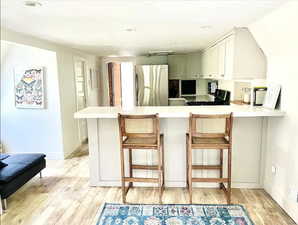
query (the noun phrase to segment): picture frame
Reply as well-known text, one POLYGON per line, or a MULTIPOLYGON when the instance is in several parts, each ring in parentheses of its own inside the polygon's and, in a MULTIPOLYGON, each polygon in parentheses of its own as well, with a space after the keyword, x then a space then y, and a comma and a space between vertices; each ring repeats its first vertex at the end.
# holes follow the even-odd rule
POLYGON ((273 109, 277 108, 276 107, 276 106, 281 90, 281 85, 277 84, 270 84, 272 85, 268 85, 267 91, 265 97, 263 105, 263 107, 273 109))
POLYGON ((15 107, 18 108, 37 109, 41 109, 45 108, 45 87, 44 82, 45 70, 46 68, 42 66, 31 66, 24 68, 14 68, 14 95, 15 107))

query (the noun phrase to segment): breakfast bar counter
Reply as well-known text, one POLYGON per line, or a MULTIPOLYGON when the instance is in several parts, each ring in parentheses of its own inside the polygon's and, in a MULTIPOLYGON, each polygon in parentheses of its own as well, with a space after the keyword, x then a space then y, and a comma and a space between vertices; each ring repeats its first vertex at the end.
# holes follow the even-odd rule
MULTIPOLYGON (((74 117, 78 119, 87 119, 89 148, 90 180, 90 186, 120 186, 120 150, 118 121, 117 119, 118 113, 127 114, 140 115, 153 114, 158 113, 160 118, 160 129, 164 136, 165 166, 165 183, 166 187, 185 187, 186 183, 186 137, 185 135, 188 130, 188 118, 190 113, 197 114, 224 114, 232 112, 234 117, 233 128, 232 163, 232 187, 237 188, 258 188, 262 186, 262 168, 264 164, 263 156, 267 138, 267 117, 281 117, 285 115, 283 111, 266 109, 262 107, 254 107, 247 105, 230 105, 228 106, 172 106, 150 107, 135 107, 130 110, 123 110, 118 107, 89 107, 75 113, 74 117)), ((204 165, 217 164, 219 159, 216 151, 196 150, 193 155, 194 161, 204 165)), ((139 150, 133 152, 134 163, 148 165, 152 165, 156 163, 156 155, 151 151, 139 150)), ((207 170, 209 171, 194 171, 194 175, 198 177, 218 177, 218 171, 207 170)), ((155 176, 154 171, 143 171, 139 170, 134 172, 134 176, 150 177, 155 176)), ((202 124, 204 129, 211 130, 220 125, 220 121, 216 121, 212 124, 207 126, 202 124)), ((211 183, 200 183, 195 186, 204 187, 217 187, 218 185, 211 183)))

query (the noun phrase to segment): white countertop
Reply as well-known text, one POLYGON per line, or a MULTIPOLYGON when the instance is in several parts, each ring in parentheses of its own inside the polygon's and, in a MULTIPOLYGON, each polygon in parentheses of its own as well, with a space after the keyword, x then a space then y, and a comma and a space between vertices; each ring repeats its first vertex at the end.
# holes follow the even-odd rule
POLYGON ((74 118, 117 118, 118 113, 127 114, 134 114, 138 115, 147 114, 152 114, 159 113, 159 118, 188 118, 190 113, 197 114, 223 114, 233 112, 234 117, 280 117, 285 115, 285 112, 278 110, 274 110, 268 109, 261 107, 254 107, 247 105, 232 105, 226 106, 176 106, 140 107, 136 107, 130 110, 123 110, 119 107, 89 107, 82 110, 74 114, 74 118))

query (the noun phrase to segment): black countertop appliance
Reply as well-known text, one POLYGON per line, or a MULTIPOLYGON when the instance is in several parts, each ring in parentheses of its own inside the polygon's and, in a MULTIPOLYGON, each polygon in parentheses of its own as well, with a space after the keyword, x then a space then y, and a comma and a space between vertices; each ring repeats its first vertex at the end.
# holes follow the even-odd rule
POLYGON ((189 105, 230 105, 230 91, 220 89, 216 89, 214 96, 214 101, 190 101, 186 103, 189 105))

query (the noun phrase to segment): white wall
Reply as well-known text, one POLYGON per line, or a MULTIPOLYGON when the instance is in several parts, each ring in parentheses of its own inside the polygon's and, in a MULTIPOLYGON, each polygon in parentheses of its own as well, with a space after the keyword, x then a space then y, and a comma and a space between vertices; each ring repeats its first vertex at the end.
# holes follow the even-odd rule
POLYGON ((39 152, 45 153, 50 158, 63 158, 63 144, 61 124, 59 91, 58 80, 58 76, 57 57, 55 52, 7 42, 1 41, 1 141, 4 147, 5 151, 22 153, 39 152), (15 107, 14 84, 14 68, 27 68, 28 65, 34 66, 42 66, 46 67, 46 72, 44 81, 46 90, 46 105, 45 109, 21 109, 15 107))
POLYGON ((235 95, 234 90, 235 82, 230 80, 218 80, 218 88, 220 89, 229 90, 231 93, 231 99, 230 99, 231 101, 235 100, 234 97, 234 93, 235 95))
POLYGON ((135 83, 135 73, 134 66, 132 62, 123 62, 125 63, 121 63, 121 76, 125 76, 125 79, 121 79, 121 83, 122 91, 121 95, 122 104, 122 108, 125 110, 130 110, 136 106, 136 102, 135 83))
MULTIPOLYGON (((77 148, 80 146, 79 133, 77 122, 73 117, 73 113, 76 112, 75 86, 74 75, 74 67, 73 63, 75 57, 82 57, 86 62, 87 73, 90 68, 96 70, 100 70, 100 60, 96 56, 85 53, 69 48, 25 35, 1 28, 1 39, 29 46, 33 46, 41 49, 53 51, 56 55, 58 74, 58 82, 57 87, 59 87, 60 94, 56 93, 59 97, 61 104, 60 112, 62 127, 63 151, 64 157, 66 157, 70 154, 77 148)), ((88 105, 100 105, 99 89, 91 89, 89 77, 86 73, 87 93, 87 101, 88 105)))
POLYGON ((210 80, 206 79, 197 79, 196 86, 196 94, 199 95, 208 95, 208 81, 210 80))
POLYGON ((297 90, 298 78, 298 59, 297 55, 298 49, 298 1, 291 1, 263 18, 250 25, 249 29, 266 55, 268 64, 267 73, 268 83, 278 83, 282 85, 281 106, 281 110, 286 111, 287 115, 282 118, 268 119, 268 132, 267 145, 265 157, 264 185, 265 189, 286 211, 298 224, 298 205, 297 201, 298 187, 298 94, 297 90), (276 166, 277 170, 276 174, 272 174, 271 169, 272 166, 276 166))

